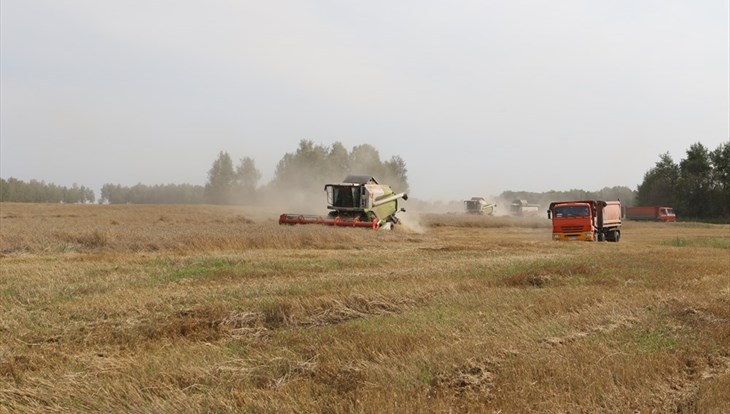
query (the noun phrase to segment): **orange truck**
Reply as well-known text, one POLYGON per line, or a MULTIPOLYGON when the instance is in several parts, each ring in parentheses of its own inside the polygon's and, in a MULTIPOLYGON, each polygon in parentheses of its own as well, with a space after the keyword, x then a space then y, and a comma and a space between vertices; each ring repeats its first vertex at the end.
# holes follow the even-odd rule
POLYGON ((627 207, 625 210, 625 218, 631 220, 661 221, 662 222, 676 222, 676 216, 672 207, 665 207, 651 206, 649 207, 627 207))
POLYGON ((584 201, 552 202, 547 212, 548 218, 553 220, 552 240, 559 240, 609 241, 614 242, 620 241, 621 213, 621 206, 620 201, 582 200, 584 201))

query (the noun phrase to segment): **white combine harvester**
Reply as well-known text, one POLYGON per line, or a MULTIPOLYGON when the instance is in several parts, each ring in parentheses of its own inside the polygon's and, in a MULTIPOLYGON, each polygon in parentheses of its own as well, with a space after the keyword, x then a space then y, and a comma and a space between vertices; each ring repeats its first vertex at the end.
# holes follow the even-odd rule
POLYGON ((473 197, 469 200, 464 200, 465 210, 467 214, 484 215, 493 215, 497 204, 487 202, 485 198, 481 197, 473 197))
POLYGON ((289 213, 281 214, 279 218, 279 224, 314 224, 345 227, 356 227, 378 229, 392 229, 393 225, 399 223, 396 213, 405 209, 399 207, 399 199, 407 200, 408 196, 404 193, 396 193, 387 185, 380 184, 371 176, 350 175, 342 183, 332 184, 326 184, 324 188, 327 196, 327 208, 332 211, 325 215, 293 214, 289 213))
POLYGON ((510 214, 517 216, 536 216, 539 214, 540 204, 531 204, 524 200, 516 199, 511 203, 510 208, 510 214))

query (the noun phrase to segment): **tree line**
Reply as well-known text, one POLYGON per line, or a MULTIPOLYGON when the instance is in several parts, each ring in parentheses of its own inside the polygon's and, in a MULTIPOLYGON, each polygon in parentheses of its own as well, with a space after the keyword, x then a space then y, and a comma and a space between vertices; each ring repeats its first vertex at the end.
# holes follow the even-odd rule
MULTIPOLYGON (((296 151, 284 155, 277 165, 273 179, 265 185, 258 185, 262 175, 251 157, 241 158, 235 166, 232 157, 228 152, 220 151, 207 174, 207 181, 205 186, 186 184, 146 185, 141 183, 131 186, 107 183, 102 186, 99 203, 120 204, 254 204, 264 200, 277 200, 304 195, 318 194, 322 189, 324 183, 341 181, 349 174, 368 174, 389 185, 397 192, 408 191, 407 171, 405 162, 399 155, 383 161, 375 147, 367 144, 355 146, 350 152, 340 141, 329 145, 318 145, 310 140, 301 140, 296 151)), ((77 185, 70 189, 32 180, 29 184, 12 178, 1 183, 2 197, 0 201, 31 202, 72 202, 79 203, 94 202, 94 194, 91 189, 81 187, 84 198, 75 197, 77 185)))
POLYGON ((94 190, 74 183, 71 187, 60 186, 52 183, 46 183, 45 181, 31 180, 27 182, 11 177, 7 180, 0 178, 0 202, 57 203, 93 203, 95 200, 94 190))
POLYGON ((99 201, 101 203, 116 204, 200 204, 205 203, 204 192, 204 187, 199 185, 183 184, 149 185, 138 184, 130 187, 107 183, 102 186, 99 201))
POLYGON ((622 206, 635 206, 636 192, 625 186, 615 186, 613 187, 604 187, 603 189, 595 191, 588 191, 577 189, 573 189, 566 191, 531 192, 519 191, 505 191, 501 193, 499 197, 506 202, 511 202, 514 200, 527 200, 529 203, 536 204, 546 207, 552 202, 557 201, 586 200, 621 200, 622 206))
POLYGON ((295 198, 319 193, 325 183, 341 182, 347 175, 353 174, 374 176, 383 183, 388 183, 395 192, 407 192, 409 188, 405 161, 399 155, 383 161, 377 149, 369 144, 354 146, 350 152, 341 142, 336 142, 331 145, 318 145, 310 140, 301 140, 295 152, 285 154, 277 165, 273 179, 265 186, 258 186, 261 175, 251 158, 242 158, 234 170, 232 159, 228 153, 221 152, 208 173, 208 181, 205 187, 207 201, 214 204, 245 203, 255 203, 262 199, 273 201, 295 198))
POLYGON ((730 221, 730 140, 711 151, 699 142, 692 145, 686 152, 686 156, 677 164, 668 153, 662 154, 654 167, 647 171, 637 191, 637 200, 640 206, 672 206, 680 219, 718 219, 724 221, 730 221))
MULTIPOLYGON (((107 183, 102 187, 99 202, 113 204, 253 204, 266 200, 274 202, 301 194, 317 194, 325 183, 342 181, 349 174, 365 174, 375 176, 380 182, 388 184, 397 192, 409 192, 406 162, 398 155, 382 161, 377 149, 369 144, 358 145, 349 150, 340 141, 329 145, 318 145, 310 140, 301 140, 296 150, 283 156, 276 167, 273 179, 265 185, 258 185, 262 176, 253 159, 248 157, 241 158, 235 166, 229 153, 221 150, 208 172, 206 185, 177 184, 125 186, 107 183)), ((698 141, 687 150, 686 157, 677 164, 668 153, 662 154, 657 164, 646 172, 642 182, 635 191, 623 186, 607 187, 597 191, 572 190, 542 192, 504 191, 499 197, 504 200, 524 199, 542 205, 554 201, 584 199, 620 199, 625 206, 646 206, 661 205, 674 207, 680 218, 730 220, 730 141, 711 151, 698 141)), ((95 203, 94 190, 76 184, 66 187, 35 180, 27 182, 12 178, 0 180, 0 201, 8 202, 95 203)))

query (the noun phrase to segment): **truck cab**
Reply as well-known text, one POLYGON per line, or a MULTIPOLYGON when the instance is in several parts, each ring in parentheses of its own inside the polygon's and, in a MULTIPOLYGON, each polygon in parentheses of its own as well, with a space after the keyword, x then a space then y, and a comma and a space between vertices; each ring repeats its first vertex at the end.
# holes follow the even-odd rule
POLYGON ((676 215, 674 212, 673 208, 669 207, 659 207, 658 213, 657 217, 659 221, 668 222, 676 222, 676 215))
POLYGON ((552 202, 548 210, 548 217, 553 223, 552 240, 609 241, 618 241, 620 237, 621 214, 620 201, 607 202, 603 201, 586 200, 584 201, 552 202))

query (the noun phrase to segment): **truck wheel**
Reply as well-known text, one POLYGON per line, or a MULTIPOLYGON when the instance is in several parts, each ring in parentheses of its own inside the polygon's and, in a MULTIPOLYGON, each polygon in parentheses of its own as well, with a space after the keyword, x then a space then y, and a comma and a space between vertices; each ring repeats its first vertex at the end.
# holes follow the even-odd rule
POLYGON ((614 242, 619 242, 620 238, 620 231, 616 230, 615 232, 614 230, 614 242))
POLYGON ((598 241, 605 241, 606 239, 606 235, 604 233, 600 233, 599 231, 598 236, 598 241))
POLYGON ((615 230, 610 230, 606 235, 606 240, 610 242, 617 242, 618 240, 618 232, 615 230))

